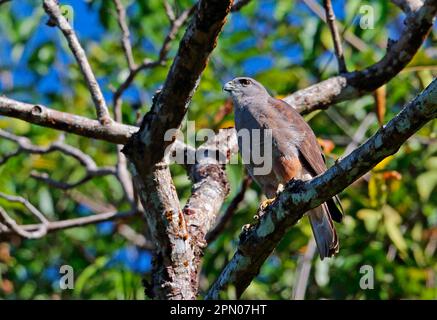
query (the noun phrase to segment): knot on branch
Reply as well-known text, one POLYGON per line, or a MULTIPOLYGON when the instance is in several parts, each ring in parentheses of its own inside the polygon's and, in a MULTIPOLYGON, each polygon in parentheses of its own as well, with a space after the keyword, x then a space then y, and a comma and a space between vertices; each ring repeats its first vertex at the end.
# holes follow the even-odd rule
POLYGON ((35 105, 31 110, 32 115, 39 115, 41 114, 43 110, 41 106, 37 105, 35 105))

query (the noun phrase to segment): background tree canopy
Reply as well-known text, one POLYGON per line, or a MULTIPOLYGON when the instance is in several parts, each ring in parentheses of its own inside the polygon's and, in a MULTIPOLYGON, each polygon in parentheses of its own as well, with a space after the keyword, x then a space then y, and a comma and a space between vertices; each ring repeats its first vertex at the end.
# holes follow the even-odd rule
MULTIPOLYGON (((247 299, 292 299, 305 275, 301 271, 310 269, 305 297, 312 299, 394 299, 405 298, 436 299, 437 192, 437 122, 432 120, 402 146, 398 153, 384 160, 340 195, 346 214, 342 224, 337 225, 341 246, 338 256, 322 261, 314 254, 311 229, 305 218, 288 232, 243 295, 247 299), (360 289, 361 268, 367 265, 374 269, 374 289, 360 289)), ((195 122, 196 130, 207 128, 219 129, 233 126, 232 104, 222 90, 223 84, 236 76, 245 75, 256 78, 279 98, 338 74, 329 27, 318 15, 324 9, 315 1, 253 0, 239 10, 231 13, 191 102, 186 119, 195 122)), ((23 239, 15 235, 0 239, 0 299, 145 299, 141 278, 150 278, 152 253, 144 217, 136 214, 127 218, 52 232, 38 240, 23 239), (60 265, 72 265, 75 273, 75 290, 60 290, 60 265)), ((39 1, 13 0, 0 5, 0 93, 12 99, 49 106, 54 109, 94 118, 93 102, 78 65, 59 29, 46 25, 49 19, 39 1)), ((121 186, 113 175, 98 176, 70 190, 52 186, 35 176, 47 173, 53 180, 74 183, 82 179, 87 173, 75 158, 60 152, 44 154, 24 152, 8 159, 0 168, 0 192, 25 197, 51 220, 64 220, 117 210, 128 211, 130 206, 121 186)), ((340 156, 350 152, 374 133, 432 81, 436 74, 437 36, 435 26, 424 44, 409 64, 386 85, 371 94, 305 116, 318 137, 331 166, 340 156)), ((164 62, 139 72, 122 96, 122 121, 133 126, 151 108, 153 95, 164 83, 185 28, 181 27, 169 43, 168 62, 160 58, 161 47, 171 25, 162 0, 121 1, 126 9, 134 60, 140 63, 145 59, 164 62)), ((62 0, 60 4, 72 6, 74 15, 69 18, 85 51, 108 104, 113 100, 113 92, 130 75, 121 41, 122 34, 113 1, 62 0)), ((333 0, 333 4, 342 37, 347 70, 361 70, 382 58, 391 39, 398 39, 403 32, 405 13, 388 1, 333 0), (374 14, 374 28, 363 29, 359 23, 369 12, 374 14)), ((244 194, 225 229, 206 249, 200 279, 200 292, 207 291, 235 251, 242 226, 252 221, 263 195, 255 183, 244 186, 245 173, 242 165, 227 165, 230 191, 221 212, 225 212, 243 188, 244 194)), ((65 133, 65 142, 78 148, 93 159, 98 167, 116 166, 117 150, 114 144, 65 133)), ((0 130, 29 138, 34 145, 45 146, 59 140, 61 133, 20 120, 1 116, 0 130)), ((183 166, 171 165, 171 171, 181 204, 185 204, 191 193, 191 183, 183 166)), ((23 204, 0 199, 0 204, 19 224, 36 223, 23 204)), ((3 137, 0 141, 0 164, 17 148, 17 144, 3 137)), ((195 3, 190 0, 169 1, 177 17, 195 3)), ((236 297, 230 288, 226 297, 236 297)))

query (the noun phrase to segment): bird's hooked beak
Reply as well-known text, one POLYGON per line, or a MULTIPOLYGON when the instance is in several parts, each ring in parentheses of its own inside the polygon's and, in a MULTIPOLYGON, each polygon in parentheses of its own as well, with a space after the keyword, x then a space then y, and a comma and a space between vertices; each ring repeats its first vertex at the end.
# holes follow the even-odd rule
POLYGON ((233 81, 231 81, 227 82, 223 87, 223 90, 229 92, 231 92, 234 88, 233 81))

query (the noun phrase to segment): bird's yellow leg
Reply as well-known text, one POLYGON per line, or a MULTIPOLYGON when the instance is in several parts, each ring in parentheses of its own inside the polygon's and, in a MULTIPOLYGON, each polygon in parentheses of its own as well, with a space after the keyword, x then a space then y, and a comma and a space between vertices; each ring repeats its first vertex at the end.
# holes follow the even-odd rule
MULTIPOLYGON (((260 208, 262 211, 269 205, 275 201, 276 197, 272 197, 274 198, 269 198, 261 202, 260 208)), ((279 184, 277 188, 276 195, 283 191, 284 187, 283 184, 279 184)))

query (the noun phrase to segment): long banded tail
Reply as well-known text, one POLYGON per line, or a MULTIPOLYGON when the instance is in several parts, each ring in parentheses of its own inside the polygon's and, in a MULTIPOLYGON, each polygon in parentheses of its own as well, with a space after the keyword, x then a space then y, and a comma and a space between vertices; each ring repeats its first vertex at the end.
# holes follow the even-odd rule
POLYGON ((339 252, 339 243, 337 235, 329 210, 328 206, 325 202, 322 205, 308 212, 308 215, 312 229, 316 242, 320 256, 322 261, 325 257, 330 257, 339 252))

